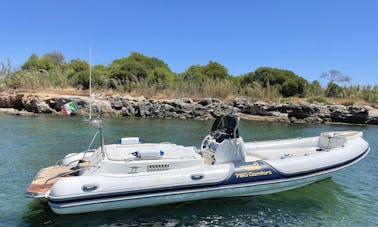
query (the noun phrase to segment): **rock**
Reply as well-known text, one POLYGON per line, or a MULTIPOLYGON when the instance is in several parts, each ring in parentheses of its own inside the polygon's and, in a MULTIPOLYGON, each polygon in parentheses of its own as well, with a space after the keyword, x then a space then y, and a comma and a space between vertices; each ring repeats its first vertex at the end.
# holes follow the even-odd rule
POLYGON ((112 100, 115 101, 120 101, 122 97, 118 94, 115 94, 111 96, 112 100))
POLYGON ((272 109, 269 104, 261 101, 257 101, 259 102, 256 102, 251 105, 249 104, 243 107, 242 105, 241 110, 241 112, 247 114, 263 116, 271 116, 273 115, 271 112, 272 109))
POLYGON ((149 117, 151 116, 151 112, 150 110, 152 106, 152 103, 144 101, 145 102, 138 103, 138 105, 136 109, 136 116, 141 117, 149 117))
POLYGON ((191 104, 193 103, 193 100, 189 98, 183 98, 179 100, 184 103, 191 104))
POLYGON ((12 108, 0 108, 0 113, 5 114, 20 116, 32 116, 36 115, 35 113, 24 111, 26 110, 20 110, 22 111, 12 108))
MULTIPOLYGON (((180 118, 184 119, 188 118, 201 120, 210 119, 230 113, 241 113, 244 119, 304 123, 319 123, 338 122, 366 124, 378 124, 378 110, 369 106, 348 106, 336 105, 326 106, 318 104, 302 103, 296 104, 290 103, 286 104, 262 102, 262 101, 251 103, 245 98, 236 98, 232 100, 224 101, 218 99, 206 98, 195 101, 189 98, 162 100, 147 99, 142 96, 135 97, 128 95, 122 96, 118 94, 108 96, 103 93, 98 93, 93 101, 92 107, 96 104, 101 106, 101 111, 104 116, 122 115, 123 116, 133 116, 147 118, 180 118)), ((29 113, 35 114, 60 112, 61 106, 70 101, 74 101, 80 110, 80 114, 88 114, 89 110, 89 98, 86 96, 57 96, 41 97, 37 95, 20 94, 0 92, 0 108, 2 113, 16 114, 23 110, 29 113)), ((92 108, 92 113, 98 113, 92 108)))
POLYGON ((56 99, 56 103, 55 108, 56 111, 60 111, 62 106, 66 103, 68 103, 70 100, 66 98, 60 97, 56 99))
POLYGON ((52 113, 52 111, 48 105, 37 96, 35 97, 25 97, 22 99, 22 103, 26 111, 36 113, 52 113))
POLYGON ((372 124, 378 125, 378 109, 369 109, 368 112, 367 122, 365 123, 372 124))
POLYGON ((316 116, 311 116, 306 118, 303 120, 307 123, 322 123, 323 121, 322 119, 316 116))
POLYGON ((187 103, 181 102, 176 102, 175 105, 175 112, 179 114, 184 114, 193 115, 193 109, 192 105, 187 103))
POLYGON ((111 108, 117 110, 122 110, 123 105, 121 101, 115 101, 111 103, 111 108))
POLYGON ((135 116, 135 110, 133 106, 132 105, 128 105, 126 106, 122 109, 121 114, 123 116, 135 116))
POLYGON ((5 93, 0 93, 0 108, 13 108, 19 110, 25 109, 22 103, 22 100, 24 95, 22 94, 13 95, 9 95, 5 93))
POLYGON ((56 99, 51 98, 47 98, 46 100, 45 98, 45 103, 51 108, 49 109, 55 110, 56 106, 56 99))
POLYGON ((194 117, 199 117, 204 116, 207 112, 206 107, 203 106, 199 104, 194 104, 193 107, 193 113, 194 117))
POLYGON ((330 116, 331 113, 327 107, 322 105, 317 105, 318 111, 316 114, 316 116, 317 116, 322 119, 323 119, 323 121, 327 119, 331 119, 330 116))
POLYGON ((315 105, 311 104, 289 104, 288 109, 290 109, 291 110, 286 112, 288 112, 288 116, 289 118, 294 117, 297 119, 301 119, 310 118, 314 113, 318 112, 318 110, 315 105))
POLYGON ((216 105, 212 112, 211 113, 213 117, 218 117, 222 116, 226 114, 226 110, 225 112, 222 107, 220 106, 222 105, 216 105))
POLYGON ((175 119, 179 118, 179 115, 177 113, 173 112, 166 112, 165 116, 163 117, 166 118, 171 119, 175 119))
MULTIPOLYGON (((79 109, 85 109, 83 108, 89 109, 89 98, 86 100, 85 100, 78 98, 72 98, 71 100, 74 102, 79 109)), ((108 102, 104 101, 100 102, 99 100, 92 100, 92 105, 97 105, 102 107, 100 108, 108 108, 108 105, 104 104, 108 102)))
POLYGON ((122 116, 135 116, 136 113, 136 109, 138 105, 133 102, 131 102, 123 98, 122 101, 122 105, 123 107, 121 113, 122 116))
POLYGON ((287 114, 284 113, 277 116, 263 116, 257 115, 241 114, 241 119, 257 121, 261 121, 276 122, 282 122, 286 123, 290 122, 288 118, 287 114))
POLYGON ((368 110, 368 111, 372 110, 376 110, 372 107, 367 105, 365 105, 362 107, 368 110))
POLYGON ((105 93, 95 93, 94 95, 95 99, 102 100, 107 100, 108 99, 105 93))
POLYGON ((347 107, 340 105, 334 105, 329 107, 330 112, 330 116, 333 122, 355 123, 359 124, 363 124, 367 122, 368 121, 369 111, 366 109, 362 107, 354 106, 347 107))
POLYGON ((243 98, 235 98, 231 103, 233 107, 236 107, 240 109, 244 109, 246 107, 250 105, 250 104, 247 99, 243 98))
POLYGON ((157 102, 153 102, 152 105, 151 109, 150 110, 153 117, 162 118, 164 117, 165 111, 162 107, 162 105, 161 104, 157 102))
POLYGON ((210 98, 204 98, 206 99, 202 99, 198 101, 198 105, 199 104, 203 106, 207 106, 211 104, 212 102, 210 98))
POLYGON ((135 97, 134 97, 130 100, 133 101, 138 102, 142 102, 146 100, 147 99, 143 96, 137 96, 135 97))
POLYGON ((121 102, 123 106, 123 107, 132 106, 134 107, 138 105, 135 103, 135 102, 124 99, 123 98, 121 102))
POLYGON ((172 112, 176 111, 174 110, 176 109, 172 106, 165 103, 163 103, 161 104, 162 110, 164 110, 165 113, 172 112))

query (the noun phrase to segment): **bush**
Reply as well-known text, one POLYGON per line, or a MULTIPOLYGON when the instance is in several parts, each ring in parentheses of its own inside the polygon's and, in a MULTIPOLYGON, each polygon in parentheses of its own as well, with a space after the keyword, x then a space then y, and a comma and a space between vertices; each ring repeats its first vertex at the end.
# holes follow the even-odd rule
POLYGON ((329 83, 327 86, 326 90, 325 91, 326 96, 329 97, 340 98, 340 95, 342 91, 341 87, 335 83, 329 83))
POLYGON ((89 87, 89 65, 88 63, 84 61, 79 59, 74 59, 76 60, 71 60, 71 61, 68 65, 68 71, 67 76, 71 84, 76 87, 88 89, 89 87))
POLYGON ((143 81, 148 83, 148 84, 161 86, 162 87, 169 87, 172 83, 174 81, 175 75, 170 69, 167 64, 160 60, 156 58, 150 58, 143 55, 139 53, 133 53, 128 57, 115 60, 110 64, 109 69, 112 78, 118 81, 117 84, 121 84, 125 88, 130 88, 131 84, 139 83, 143 81))
POLYGON ((240 79, 241 86, 245 86, 255 81, 266 87, 268 83, 269 85, 274 86, 279 89, 280 94, 285 97, 296 96, 304 96, 304 89, 308 82, 304 78, 300 77, 292 72, 288 70, 284 70, 280 69, 265 67, 261 67, 254 71, 242 76, 240 79))
POLYGON ((22 70, 29 71, 45 70, 47 71, 60 68, 65 64, 64 59, 64 55, 59 52, 55 51, 55 52, 48 53, 42 56, 43 57, 39 57, 35 54, 32 54, 29 58, 21 67, 22 70))

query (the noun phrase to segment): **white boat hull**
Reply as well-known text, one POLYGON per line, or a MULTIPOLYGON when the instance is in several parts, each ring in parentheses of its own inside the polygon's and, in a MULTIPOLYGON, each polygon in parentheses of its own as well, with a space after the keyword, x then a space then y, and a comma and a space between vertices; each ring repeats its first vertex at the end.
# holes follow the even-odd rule
MULTIPOLYGON (((147 206, 215 198, 258 195, 275 193, 300 187, 331 177, 334 173, 363 159, 369 152, 369 145, 363 138, 363 133, 355 131, 335 132, 326 132, 317 137, 291 139, 244 143, 243 138, 239 136, 238 128, 239 120, 236 116, 228 115, 215 120, 210 133, 202 142, 199 150, 193 147, 186 147, 169 143, 140 143, 140 139, 130 138, 123 138, 119 144, 103 145, 103 139, 100 135, 100 147, 95 150, 88 150, 82 153, 68 155, 61 161, 60 165, 44 168, 38 173, 26 191, 26 196, 34 198, 46 197, 50 206, 55 213, 62 214, 68 214, 147 206)), ((100 126, 98 133, 102 136, 102 130, 100 126)))
POLYGON ((359 161, 367 155, 370 149, 368 149, 361 156, 354 160, 338 167, 301 176, 267 181, 233 184, 229 185, 213 186, 198 189, 192 188, 192 189, 163 192, 129 196, 94 200, 65 203, 59 204, 49 201, 49 205, 54 212, 58 214, 70 214, 109 210, 116 209, 131 208, 149 206, 197 200, 217 198, 228 197, 251 196, 276 193, 301 187, 330 177, 338 171, 359 161))

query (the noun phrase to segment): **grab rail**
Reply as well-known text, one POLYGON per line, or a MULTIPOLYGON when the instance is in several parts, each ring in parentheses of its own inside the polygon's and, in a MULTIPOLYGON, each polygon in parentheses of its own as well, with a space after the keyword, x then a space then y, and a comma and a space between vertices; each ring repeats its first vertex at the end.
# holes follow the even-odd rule
MULTIPOLYGON (((74 153, 64 157, 64 158, 61 159, 55 162, 54 166, 60 166, 62 161, 67 158, 73 157, 73 156, 81 154, 82 153, 93 152, 97 149, 88 149, 90 150, 83 151, 79 153, 74 153)), ((68 165, 74 162, 82 160, 80 157, 79 159, 77 159, 73 161, 71 161, 68 165)))
POLYGON ((81 168, 80 168, 67 172, 61 173, 53 177, 47 179, 44 183, 42 187, 43 189, 45 186, 50 180, 61 177, 64 177, 73 173, 78 172, 86 168, 100 168, 100 166, 86 166, 81 168))

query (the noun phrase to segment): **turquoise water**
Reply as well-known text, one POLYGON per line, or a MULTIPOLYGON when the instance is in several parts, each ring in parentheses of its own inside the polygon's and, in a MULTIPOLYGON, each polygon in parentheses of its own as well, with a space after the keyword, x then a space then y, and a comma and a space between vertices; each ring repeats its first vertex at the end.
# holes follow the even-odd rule
MULTIPOLYGON (((326 180, 294 190, 270 195, 250 197, 205 200, 158 206, 73 215, 56 215, 49 208, 46 203, 26 198, 24 192, 33 177, 40 168, 51 165, 66 154, 86 149, 96 128, 78 118, 66 117, 23 117, 0 115, 1 134, 0 139, 0 180, 0 226, 41 225, 68 226, 77 225, 105 226, 109 225, 144 226, 378 226, 378 127, 374 126, 294 124, 241 121, 240 132, 245 141, 315 136, 323 131, 342 130, 361 130, 372 147, 371 152, 364 160, 326 180)), ((104 119, 105 143, 115 143, 119 137, 140 136, 146 142, 170 141, 178 144, 199 146, 202 139, 207 133, 212 123, 208 121, 178 120, 119 119, 104 119)))

